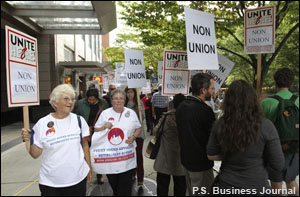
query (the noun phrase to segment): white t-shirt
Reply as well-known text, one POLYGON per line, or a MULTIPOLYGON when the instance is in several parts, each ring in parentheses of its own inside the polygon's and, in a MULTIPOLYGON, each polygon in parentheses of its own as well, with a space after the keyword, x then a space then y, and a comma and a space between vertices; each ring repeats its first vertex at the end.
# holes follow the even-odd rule
POLYGON ((91 154, 91 161, 93 170, 97 173, 102 174, 114 174, 121 173, 127 171, 136 167, 136 151, 135 153, 136 141, 132 144, 126 144, 125 141, 133 134, 136 129, 141 128, 141 125, 135 112, 128 108, 124 107, 124 111, 120 113, 115 112, 112 107, 102 112, 100 116, 95 125, 95 128, 99 128, 103 126, 106 122, 111 122, 113 126, 111 129, 107 129, 93 134, 91 146, 90 150, 91 154))
POLYGON ((40 172, 40 178, 39 182, 40 184, 52 187, 66 187, 74 185, 82 181, 87 175, 89 171, 89 167, 84 158, 83 148, 80 142, 80 134, 82 130, 82 137, 89 136, 89 128, 84 118, 80 117, 81 121, 81 131, 76 114, 70 113, 70 115, 63 119, 56 119, 50 114, 40 119, 33 127, 34 132, 33 143, 34 144, 43 149, 43 154, 40 172))
MULTIPOLYGON (((124 123, 131 127, 129 128, 128 129, 128 136, 131 136, 136 129, 141 128, 141 125, 138 118, 134 110, 124 107, 124 111, 121 113, 116 113, 112 107, 103 111, 97 121, 95 125, 95 128, 99 128, 103 126, 106 122, 111 122, 114 128, 115 125, 124 123)), ((108 130, 109 129, 104 130, 107 132, 108 130)))

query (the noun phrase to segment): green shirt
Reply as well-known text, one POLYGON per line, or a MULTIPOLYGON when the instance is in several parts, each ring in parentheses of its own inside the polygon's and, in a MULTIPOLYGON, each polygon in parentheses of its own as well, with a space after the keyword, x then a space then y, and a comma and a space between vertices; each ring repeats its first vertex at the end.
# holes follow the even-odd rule
MULTIPOLYGON (((87 98, 83 98, 76 102, 73 112, 78 115, 81 115, 86 121, 87 122, 88 122, 90 113, 90 106, 87 100, 87 98)), ((100 98, 99 99, 99 103, 98 101, 99 108, 101 107, 104 102, 107 102, 104 99, 100 98)), ((103 111, 108 108, 108 104, 106 103, 102 110, 103 111)))
MULTIPOLYGON (((279 102, 279 101, 273 98, 266 98, 262 101, 261 106, 265 117, 269 119, 274 123, 277 116, 277 109, 279 102)), ((289 90, 285 89, 278 92, 275 94, 277 95, 284 99, 290 99, 292 96, 293 95, 289 90)), ((298 97, 295 102, 295 104, 299 109, 299 97, 298 97)))

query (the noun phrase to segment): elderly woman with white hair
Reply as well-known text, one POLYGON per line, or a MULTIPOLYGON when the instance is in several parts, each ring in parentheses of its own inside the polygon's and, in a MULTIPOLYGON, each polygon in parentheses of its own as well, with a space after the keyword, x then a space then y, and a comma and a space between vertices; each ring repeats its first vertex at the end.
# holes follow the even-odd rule
POLYGON ((90 155, 88 142, 86 137, 89 136, 89 128, 84 118, 71 112, 73 109, 75 102, 75 92, 72 86, 65 84, 56 86, 50 95, 50 103, 55 111, 40 119, 34 126, 31 131, 27 129, 22 128, 22 138, 25 142, 30 140, 30 145, 29 154, 36 159, 43 153, 42 163, 40 171, 39 186, 42 196, 86 196, 86 182, 91 181, 92 175, 90 160, 90 155))

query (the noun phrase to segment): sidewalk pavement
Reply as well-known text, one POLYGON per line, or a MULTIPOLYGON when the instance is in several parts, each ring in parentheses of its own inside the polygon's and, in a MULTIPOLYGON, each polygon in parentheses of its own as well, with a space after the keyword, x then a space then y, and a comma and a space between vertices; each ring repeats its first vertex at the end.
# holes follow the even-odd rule
MULTIPOLYGON (((20 137, 21 134, 22 122, 18 122, 1 128, 1 196, 40 196, 39 185, 38 185, 40 165, 41 165, 41 157, 34 159, 27 153, 25 146, 20 137)), ((141 195, 135 185, 133 188, 133 196, 139 195, 148 196, 156 195, 156 173, 153 168, 154 160, 144 157, 144 170, 145 184, 144 191, 141 195)), ((94 173, 93 182, 89 183, 87 189, 87 195, 95 196, 112 195, 112 191, 108 183, 106 176, 104 176, 104 185, 96 185, 96 177, 94 173)), ((146 138, 144 142, 143 153, 144 153, 147 146, 152 137, 146 131, 146 138)), ((173 182, 171 181, 169 188, 169 195, 173 197, 173 182)), ((215 162, 214 170, 219 171, 221 162, 215 162)), ((299 175, 296 179, 299 185, 299 175)))
MULTIPOLYGON (((18 122, 1 128, 1 196, 40 196, 38 181, 39 179, 39 173, 42 157, 34 160, 27 152, 25 146, 21 138, 21 129, 23 126, 22 122, 18 122)), ((144 193, 141 195, 147 195, 149 196, 156 195, 156 173, 153 168, 154 160, 144 157, 144 172, 145 182, 144 193)), ((87 194, 95 196, 112 195, 112 191, 109 186, 106 176, 104 176, 104 184, 100 186, 96 184, 96 176, 94 172, 93 182, 88 184, 87 190, 87 194)), ((152 137, 147 132, 144 144, 143 151, 145 151, 146 147, 152 137)), ((138 193, 138 190, 135 185, 133 188, 133 195, 138 193)), ((170 190, 170 195, 173 195, 173 191, 170 190)), ((33 123, 29 126, 32 127, 33 123)), ((170 186, 174 184, 170 184, 170 186)))

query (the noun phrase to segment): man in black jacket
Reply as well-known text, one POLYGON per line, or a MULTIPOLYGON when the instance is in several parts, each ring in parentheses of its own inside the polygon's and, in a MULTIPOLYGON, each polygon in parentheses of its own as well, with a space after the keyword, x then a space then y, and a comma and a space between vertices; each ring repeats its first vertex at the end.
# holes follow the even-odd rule
POLYGON ((214 81, 212 77, 205 73, 199 73, 194 76, 191 83, 192 95, 187 97, 187 99, 182 102, 176 111, 176 120, 177 124, 179 141, 181 150, 181 162, 186 170, 186 178, 189 195, 193 195, 204 194, 209 191, 214 180, 213 171, 212 169, 214 164, 213 161, 209 161, 207 157, 206 148, 211 130, 215 117, 212 109, 204 101, 210 100, 212 95, 214 92, 214 81))

